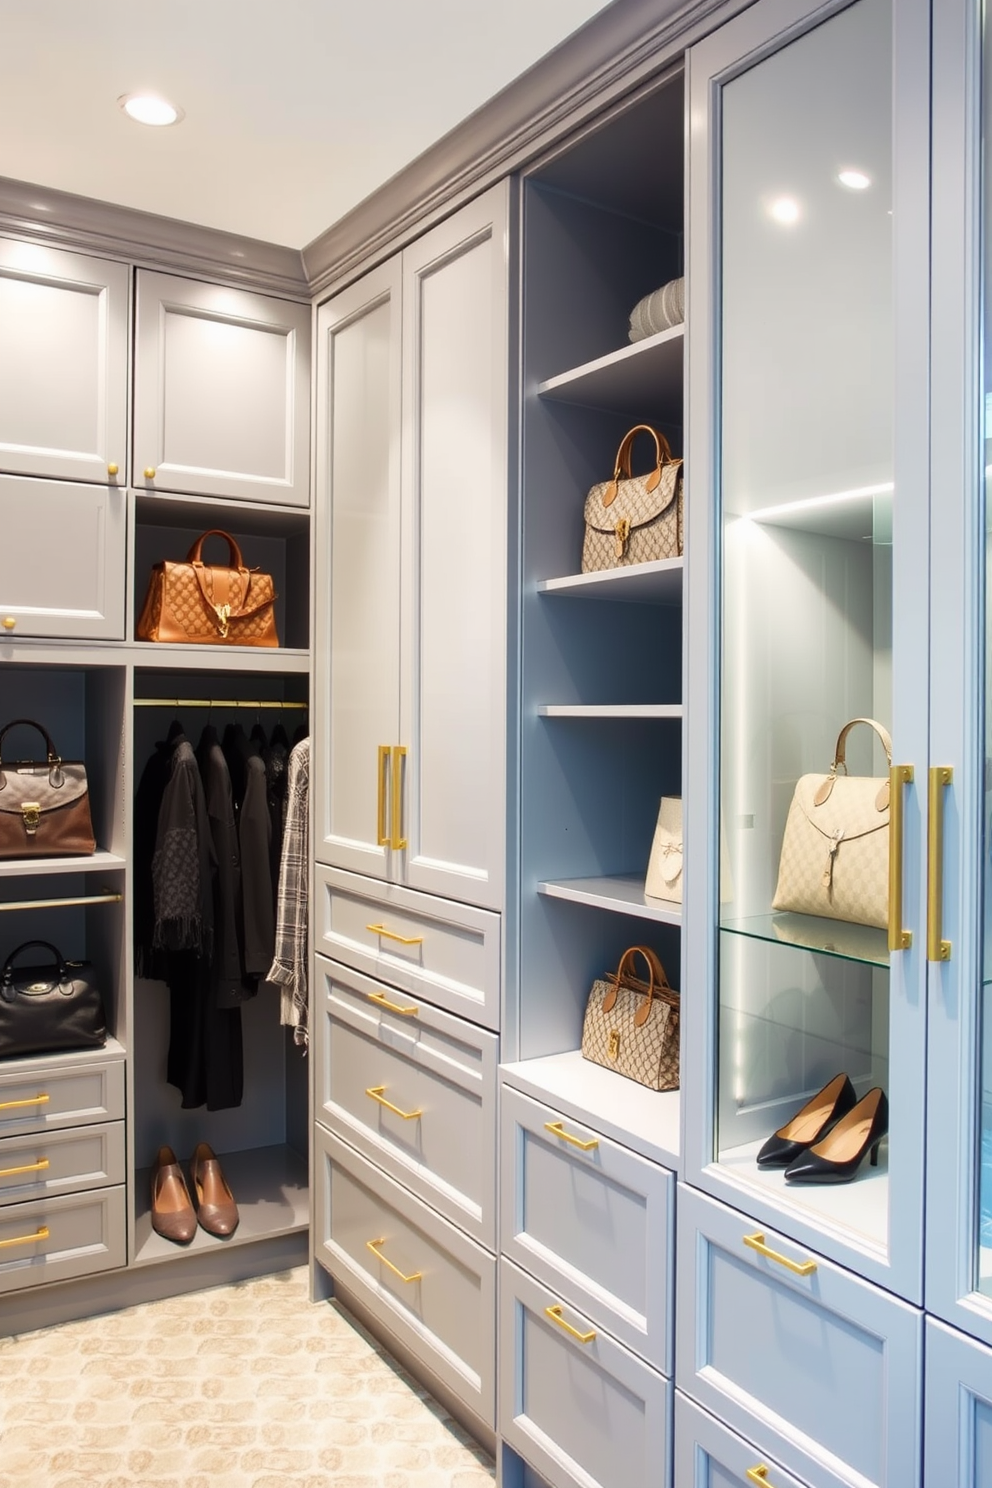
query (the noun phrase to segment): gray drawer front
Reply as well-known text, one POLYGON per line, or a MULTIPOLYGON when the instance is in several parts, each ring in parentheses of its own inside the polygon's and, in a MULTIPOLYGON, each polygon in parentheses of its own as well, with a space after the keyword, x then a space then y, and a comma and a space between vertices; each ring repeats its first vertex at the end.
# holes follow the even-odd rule
POLYGON ((423 1003, 416 1016, 398 1016, 371 999, 387 991, 382 984, 318 956, 313 1018, 317 1079, 318 1119, 488 1248, 495 1249, 495 1181, 497 1036, 423 1003), (406 1113, 398 1116, 384 1101, 406 1113))
POLYGON ((0 1206, 66 1193, 72 1193, 125 1183, 125 1142, 123 1121, 22 1136, 0 1139, 0 1206))
POLYGON ((0 1067, 0 1137, 50 1129, 124 1119, 125 1110, 125 1070, 123 1060, 102 1063, 55 1063, 32 1062, 31 1071, 0 1067))
POLYGON ((671 1481, 671 1383, 575 1310, 504 1258, 500 1263, 500 1429, 504 1439, 554 1488, 665 1488, 671 1481), (547 1308, 561 1307, 561 1320, 580 1335, 595 1334, 584 1343, 547 1315, 547 1308))
POLYGON ((499 1027, 500 985, 500 915, 319 864, 315 868, 316 913, 314 917, 317 951, 402 990, 496 1031, 499 1027))
POLYGON ((674 1174, 504 1084, 501 1094, 501 1203, 502 1251, 663 1373, 673 1372, 674 1174), (583 1150, 575 1143, 596 1144, 583 1150), (562 1136, 548 1129, 556 1125, 562 1136))
POLYGON ((926 1323, 925 1454, 923 1488, 992 1488, 992 1349, 928 1316, 926 1323))
POLYGON ((125 1266, 126 1260, 125 1188, 115 1186, 92 1193, 29 1201, 0 1209, 0 1294, 125 1266))
POLYGON ((675 1482, 679 1488, 755 1488, 756 1479, 747 1477, 748 1471, 760 1473, 764 1469, 768 1488, 806 1488, 801 1481, 787 1472, 772 1458, 759 1454, 755 1449, 685 1397, 678 1389, 675 1394, 675 1482))
POLYGON ((918 1482, 920 1449, 922 1313, 834 1264, 809 1255, 794 1243, 753 1223, 737 1212, 681 1184, 678 1197, 679 1288, 685 1300, 677 1318, 677 1386, 744 1437, 785 1463, 812 1488, 846 1488, 853 1482, 898 1488, 918 1482), (745 1236, 757 1236, 780 1257, 801 1264, 811 1261, 816 1268, 804 1277, 744 1244, 745 1236))
POLYGON ((362 1300, 487 1426, 495 1425, 495 1262, 489 1254, 319 1125, 315 1129, 315 1253, 324 1266, 356 1292, 362 1300), (377 1254, 369 1249, 369 1242, 377 1242, 377 1254))

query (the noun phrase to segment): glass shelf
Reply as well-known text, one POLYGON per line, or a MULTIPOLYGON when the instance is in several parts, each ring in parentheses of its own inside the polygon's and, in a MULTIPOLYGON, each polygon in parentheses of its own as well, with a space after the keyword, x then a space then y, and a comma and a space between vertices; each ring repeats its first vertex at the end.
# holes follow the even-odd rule
POLYGON ((781 944, 845 960, 889 969, 889 956, 886 931, 868 926, 792 913, 780 913, 733 920, 721 920, 721 931, 774 944, 781 944))
POLYGON ((537 593, 579 598, 649 604, 678 605, 682 603, 684 559, 680 558, 660 560, 538 581, 537 593))

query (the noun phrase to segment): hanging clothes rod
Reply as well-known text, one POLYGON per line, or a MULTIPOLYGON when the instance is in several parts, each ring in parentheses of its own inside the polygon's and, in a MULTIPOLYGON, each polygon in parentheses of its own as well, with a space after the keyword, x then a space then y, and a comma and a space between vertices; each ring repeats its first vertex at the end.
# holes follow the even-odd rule
POLYGON ((109 891, 101 894, 71 897, 31 900, 0 902, 0 912, 20 910, 31 910, 122 902, 124 894, 109 891))
POLYGON ((309 706, 308 702, 292 701, 213 699, 207 698, 134 698, 135 707, 213 708, 224 709, 263 709, 284 711, 295 710, 307 710, 309 706))

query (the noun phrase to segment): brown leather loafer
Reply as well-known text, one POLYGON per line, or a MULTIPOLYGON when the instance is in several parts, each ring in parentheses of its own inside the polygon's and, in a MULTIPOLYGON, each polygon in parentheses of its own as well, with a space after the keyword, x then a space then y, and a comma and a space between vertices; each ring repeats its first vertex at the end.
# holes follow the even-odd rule
POLYGON ((208 1144, 199 1143, 190 1161, 190 1174, 197 1202, 197 1218, 200 1226, 210 1234, 222 1238, 229 1236, 236 1230, 239 1222, 239 1213, 233 1196, 224 1178, 219 1161, 208 1144))
POLYGON ((181 1170, 174 1153, 170 1147, 164 1146, 159 1149, 152 1171, 151 1182, 151 1220, 153 1229, 165 1238, 178 1244, 188 1244, 196 1236, 197 1220, 181 1170))

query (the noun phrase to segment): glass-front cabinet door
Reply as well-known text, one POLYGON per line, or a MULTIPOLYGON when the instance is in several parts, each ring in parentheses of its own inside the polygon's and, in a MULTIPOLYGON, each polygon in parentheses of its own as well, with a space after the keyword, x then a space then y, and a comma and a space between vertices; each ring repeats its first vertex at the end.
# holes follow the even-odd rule
POLYGON ((694 1084, 686 1087, 687 1176, 747 1215, 917 1302, 922 1301, 926 972, 924 854, 928 757, 928 8, 924 0, 858 0, 844 5, 762 0, 692 51, 690 62, 688 597, 686 1009, 694 1084))

